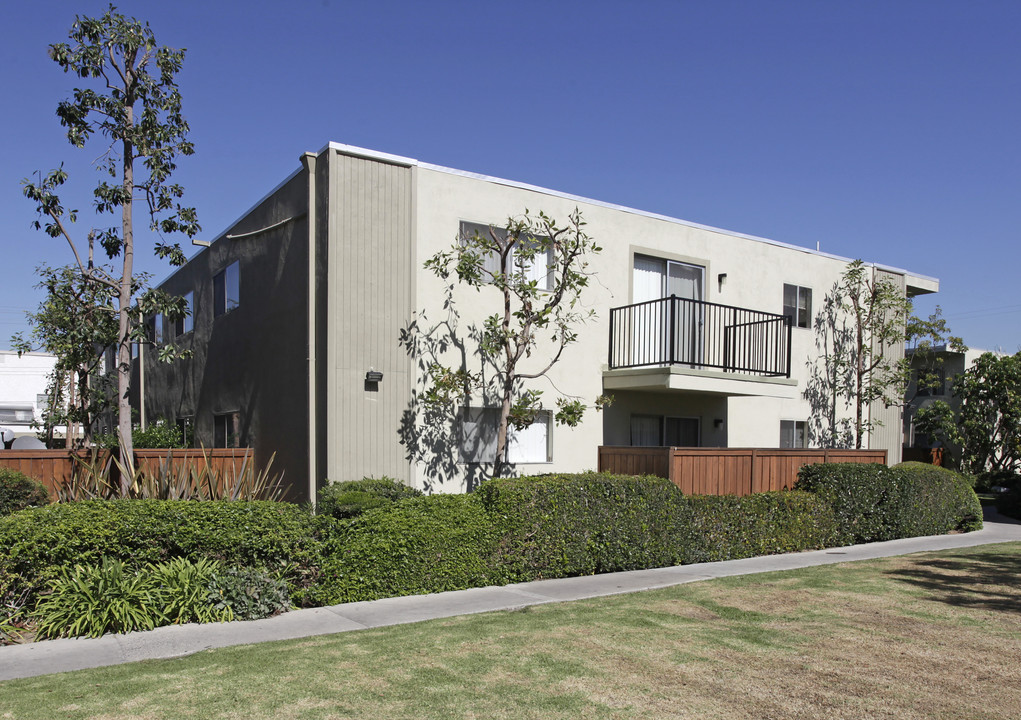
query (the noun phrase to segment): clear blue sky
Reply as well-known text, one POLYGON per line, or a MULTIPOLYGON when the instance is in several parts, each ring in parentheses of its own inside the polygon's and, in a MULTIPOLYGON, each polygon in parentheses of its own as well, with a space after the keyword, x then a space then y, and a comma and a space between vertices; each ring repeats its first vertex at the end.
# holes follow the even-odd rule
MULTIPOLYGON (((1021 346, 1021 244, 1021 43, 1021 2, 856 1, 546 2, 396 2, 179 0, 155 3, 132 0, 119 3, 120 12, 150 21, 160 43, 188 49, 179 82, 197 153, 181 160, 178 178, 198 211, 204 237, 211 238, 296 168, 299 155, 333 140, 510 179, 764 237, 909 269, 942 280, 941 294, 918 302, 926 315, 938 301, 955 330, 970 346, 1015 351, 1021 346)), ((35 0, 5 4, 0 39, 5 105, 0 117, 0 348, 42 298, 32 270, 38 263, 63 264, 72 259, 65 245, 31 229, 33 206, 21 196, 21 178, 64 162, 72 174, 64 204, 87 211, 97 175, 87 165, 102 152, 95 143, 82 152, 68 146, 53 110, 76 84, 46 57, 47 44, 64 40, 75 14, 102 14, 106 2, 35 0)), ((161 279, 170 269, 144 252, 144 266, 161 279)))

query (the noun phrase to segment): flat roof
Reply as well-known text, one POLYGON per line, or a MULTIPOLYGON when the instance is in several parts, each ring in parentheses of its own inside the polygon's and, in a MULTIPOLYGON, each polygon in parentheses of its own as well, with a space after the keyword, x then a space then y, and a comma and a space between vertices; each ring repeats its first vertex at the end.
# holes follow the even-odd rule
MULTIPOLYGON (((597 206, 713 232, 850 263, 855 259, 775 240, 715 227, 669 216, 602 201, 525 183, 423 162, 415 159, 335 142, 330 142, 320 150, 319 154, 329 149, 348 155, 409 167, 416 167, 531 191, 597 206)), ((907 286, 917 294, 936 293, 939 288, 939 279, 881 263, 869 262, 875 268, 905 276, 907 286)))
MULTIPOLYGON (((364 158, 406 167, 415 167, 530 191, 681 225, 688 227, 712 232, 845 262, 852 262, 854 259, 772 239, 715 227, 661 214, 606 202, 530 184, 423 162, 416 159, 331 141, 322 147, 316 155, 331 150, 350 156, 364 158)), ((881 263, 869 262, 867 264, 878 269, 904 276, 909 293, 913 295, 939 292, 939 279, 881 263)), ((213 238, 218 239, 302 170, 297 168, 213 238)), ((167 279, 176 274, 176 268, 167 279)))

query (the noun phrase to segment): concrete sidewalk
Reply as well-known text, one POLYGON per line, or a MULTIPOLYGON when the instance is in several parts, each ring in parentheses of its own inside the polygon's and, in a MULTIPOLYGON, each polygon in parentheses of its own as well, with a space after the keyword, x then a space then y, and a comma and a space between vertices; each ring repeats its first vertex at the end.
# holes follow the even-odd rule
POLYGON ((0 681, 144 660, 179 657, 207 649, 344 632, 482 612, 519 609, 526 606, 649 590, 714 578, 794 569, 828 564, 1021 540, 1021 523, 988 512, 984 529, 974 533, 913 538, 823 550, 691 565, 496 586, 426 595, 393 598, 294 611, 265 620, 162 627, 151 631, 105 636, 94 639, 61 639, 0 648, 0 681))

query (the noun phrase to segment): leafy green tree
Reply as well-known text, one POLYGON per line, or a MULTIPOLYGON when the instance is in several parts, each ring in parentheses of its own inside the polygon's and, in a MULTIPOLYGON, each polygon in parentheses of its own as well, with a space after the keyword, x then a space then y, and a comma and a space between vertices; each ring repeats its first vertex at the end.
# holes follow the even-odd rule
POLYGON ((899 287, 889 280, 880 276, 860 260, 854 260, 845 271, 840 282, 840 293, 845 311, 849 313, 853 340, 851 352, 847 358, 852 376, 851 395, 848 399, 855 409, 854 432, 856 450, 862 448, 864 435, 876 426, 876 421, 864 419, 865 411, 873 402, 882 401, 888 405, 899 405, 903 402, 904 390, 910 375, 910 369, 901 349, 906 337, 906 325, 910 310, 910 302, 899 287))
POLYGON ((44 265, 36 269, 42 280, 36 286, 46 290, 46 296, 36 312, 27 314, 32 330, 30 334, 19 333, 12 337, 12 348, 20 353, 41 350, 55 355, 57 359, 49 382, 47 407, 43 414, 43 433, 48 445, 52 444, 54 426, 67 425, 69 442, 76 437, 74 425, 82 425, 84 445, 90 444, 95 418, 110 407, 110 389, 99 374, 103 360, 101 349, 114 345, 117 340, 117 320, 111 306, 116 295, 109 285, 92 281, 73 266, 53 268, 44 265))
MULTIPOLYGON (((519 430, 533 423, 542 408, 542 391, 524 388, 524 382, 545 376, 561 358, 565 349, 577 340, 577 327, 595 315, 592 311, 578 310, 580 295, 588 285, 587 258, 602 250, 586 233, 581 211, 575 209, 563 226, 542 211, 535 217, 526 210, 524 216, 508 219, 507 227, 461 235, 450 249, 436 254, 425 263, 426 268, 445 281, 453 274, 460 283, 485 294, 495 288, 498 310, 470 332, 477 344, 482 367, 474 372, 467 367, 451 368, 436 363, 430 368, 431 386, 426 395, 427 403, 453 405, 477 391, 499 403, 495 475, 499 475, 506 462, 509 425, 519 430), (540 338, 549 339, 550 345, 540 345, 540 338), (534 271, 547 266, 547 274, 534 271), (536 357, 548 349, 540 361, 536 357)), ((558 424, 578 425, 587 407, 578 398, 558 397, 555 419, 558 424)), ((598 409, 608 400, 600 396, 595 403, 598 409)))
MULTIPOLYGON (((164 238, 178 232, 192 237, 200 230, 194 209, 180 204, 184 188, 171 181, 178 155, 192 155, 194 146, 187 140, 188 124, 182 115, 181 96, 174 77, 182 67, 184 51, 158 45, 150 26, 117 13, 112 5, 101 18, 77 17, 69 33, 69 42, 50 45, 49 55, 62 69, 96 85, 98 89, 76 88, 71 99, 60 102, 56 110, 71 145, 80 149, 96 134, 109 143, 96 164, 105 177, 93 190, 97 215, 120 215, 118 226, 91 229, 84 235, 90 249, 97 240, 110 259, 120 258, 120 269, 113 273, 83 258, 81 234, 72 233, 78 211, 65 209, 57 193, 68 177, 62 166, 23 184, 25 195, 36 203, 39 220, 34 224, 55 238, 64 238, 72 250, 79 273, 93 283, 105 286, 114 292, 117 320, 117 382, 118 432, 125 461, 133 464, 129 399, 132 339, 139 321, 138 313, 160 308, 168 318, 180 315, 184 302, 148 292, 135 308, 136 279, 134 275, 135 237, 134 209, 137 201, 149 216, 149 228, 156 235, 155 254, 179 266, 186 260, 180 245, 164 238)), ((163 348, 162 359, 174 356, 173 348, 163 348)))
POLYGON ((866 435, 880 423, 865 415, 872 403, 883 401, 888 406, 901 404, 910 374, 909 362, 903 357, 902 347, 906 336, 910 302, 899 287, 859 259, 850 263, 823 302, 824 311, 815 319, 816 343, 822 358, 820 362, 812 361, 811 376, 804 394, 813 406, 814 436, 823 445, 854 444, 855 449, 862 449, 866 435), (839 417, 840 406, 853 409, 853 420, 849 423, 839 417))
POLYGON ((936 438, 949 447, 958 448, 959 462, 962 468, 974 473, 992 470, 1021 471, 1021 352, 1014 355, 998 356, 992 353, 983 353, 954 383, 954 396, 960 400, 960 410, 956 415, 947 403, 939 401, 919 410, 915 417, 915 423, 918 430, 936 438))
MULTIPOLYGON (((961 338, 953 335, 942 313, 941 307, 937 305, 933 313, 923 319, 909 312, 906 328, 906 349, 910 351, 912 371, 915 375, 915 395, 927 391, 936 391, 940 389, 944 379, 943 367, 945 363, 945 353, 938 351, 943 349, 956 353, 965 353, 968 349, 961 338)), ((914 398, 906 398, 909 403, 914 398)))

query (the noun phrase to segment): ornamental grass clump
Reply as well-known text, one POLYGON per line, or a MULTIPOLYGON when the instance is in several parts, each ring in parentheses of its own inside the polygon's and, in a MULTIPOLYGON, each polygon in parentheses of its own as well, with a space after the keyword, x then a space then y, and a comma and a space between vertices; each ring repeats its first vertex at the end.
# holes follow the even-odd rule
POLYGON ((203 448, 201 460, 179 458, 175 461, 173 448, 155 464, 140 462, 132 470, 113 453, 93 449, 87 457, 72 455, 73 467, 71 477, 57 491, 59 501, 64 503, 88 500, 108 500, 122 498, 168 500, 264 500, 279 501, 286 491, 282 474, 272 474, 273 454, 262 470, 256 469, 250 448, 245 450, 239 468, 232 462, 221 467, 215 465, 210 454, 203 448), (131 479, 128 483, 121 483, 125 475, 131 479))

